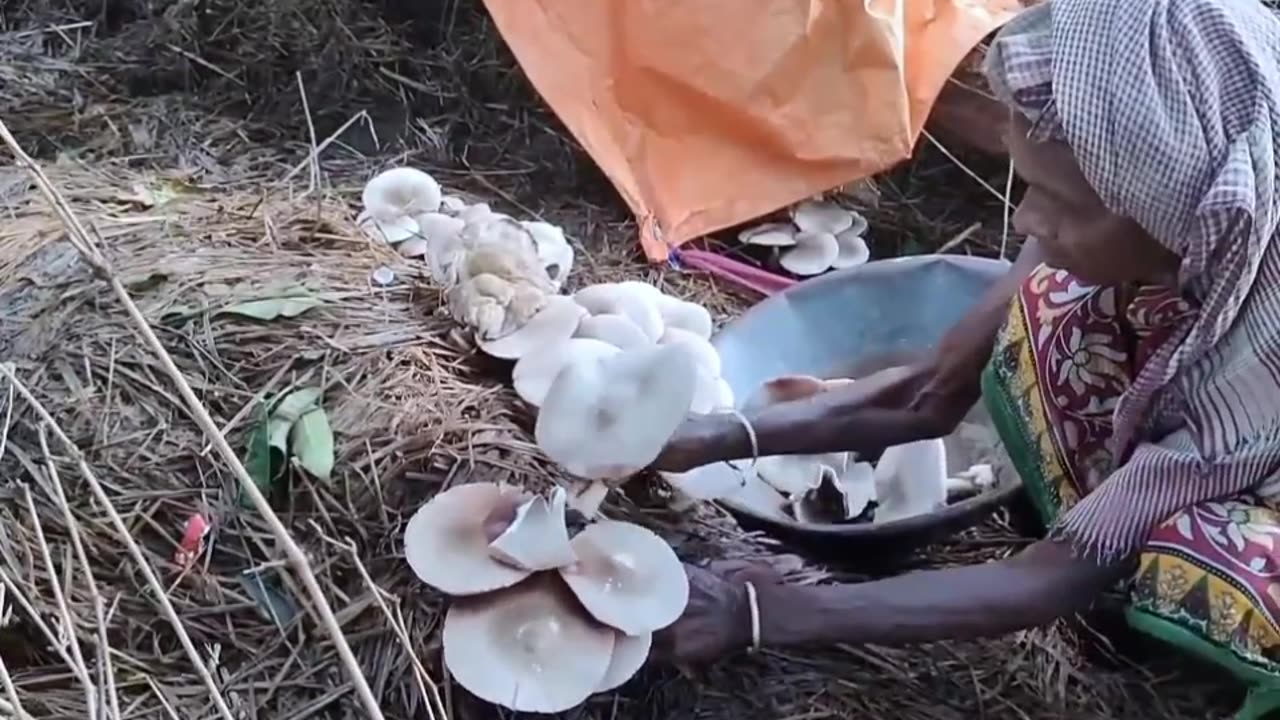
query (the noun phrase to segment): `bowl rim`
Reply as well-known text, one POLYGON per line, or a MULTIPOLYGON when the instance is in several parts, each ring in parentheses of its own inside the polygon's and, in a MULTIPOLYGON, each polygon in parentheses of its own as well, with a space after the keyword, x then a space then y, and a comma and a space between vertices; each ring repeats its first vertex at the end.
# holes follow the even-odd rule
MULTIPOLYGON (((996 486, 982 493, 932 512, 903 518, 887 523, 859 523, 817 524, 805 523, 789 518, 763 514, 731 498, 721 498, 715 501, 733 514, 746 516, 761 524, 807 535, 872 538, 926 531, 981 511, 991 511, 1010 502, 1022 488, 1023 482, 1016 472, 1009 472, 1006 477, 997 477, 996 486)), ((994 276, 993 270, 1011 268, 1009 261, 974 256, 929 254, 877 259, 856 267, 836 271, 805 280, 756 304, 730 323, 730 327, 749 318, 762 307, 796 293, 804 293, 814 288, 862 275, 868 276, 894 272, 910 271, 916 268, 939 263, 954 264, 994 276)), ((711 342, 718 347, 716 340, 722 335, 723 329, 711 342)))

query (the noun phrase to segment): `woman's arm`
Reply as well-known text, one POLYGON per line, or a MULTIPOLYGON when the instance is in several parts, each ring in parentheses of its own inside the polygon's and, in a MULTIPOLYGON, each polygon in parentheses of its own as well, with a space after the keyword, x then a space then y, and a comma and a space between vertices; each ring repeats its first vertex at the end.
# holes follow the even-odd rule
POLYGON ((1045 540, 1003 561, 971 566, 918 572, 866 583, 817 586, 785 585, 777 573, 766 566, 720 570, 689 567, 690 600, 682 617, 655 638, 655 652, 675 662, 713 662, 752 645, 751 605, 745 582, 752 582, 757 592, 761 646, 779 648, 864 643, 888 645, 991 636, 1043 625, 1084 608, 1131 569, 1131 561, 1102 566, 1074 555, 1068 545, 1045 540))
POLYGON ((1095 597, 1120 579, 1131 566, 1128 561, 1104 567, 1074 555, 1067 544, 1044 540, 1005 560, 971 566, 917 572, 883 580, 858 584, 818 586, 764 585, 758 587, 762 645, 774 647, 840 643, 897 644, 992 636, 1045 624, 1087 607, 1095 597))
MULTIPOLYGON (((1038 244, 1028 238, 1011 270, 992 287, 973 309, 944 336, 937 349, 922 361, 871 375, 860 381, 801 400, 766 407, 747 418, 755 433, 761 455, 804 454, 845 451, 875 452, 885 447, 949 433, 979 397, 981 372, 989 358, 995 337, 1005 319, 1010 301, 1023 281, 1043 260, 1038 244)), ((752 455, 751 437, 739 419, 728 413, 695 417, 686 422, 655 465, 658 469, 680 471, 718 461, 738 459, 752 455)))

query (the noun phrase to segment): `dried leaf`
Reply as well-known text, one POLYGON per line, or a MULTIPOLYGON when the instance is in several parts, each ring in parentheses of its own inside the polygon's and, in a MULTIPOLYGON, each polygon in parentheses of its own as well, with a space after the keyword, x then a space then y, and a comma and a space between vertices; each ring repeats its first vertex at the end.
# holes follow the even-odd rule
POLYGON ((307 412, 293 425, 290 437, 294 456, 303 469, 318 479, 329 480, 334 464, 334 439, 327 416, 322 408, 316 408, 307 412))
POLYGON ((221 312, 236 314, 265 321, 283 317, 290 318, 299 315, 305 311, 323 304, 320 298, 305 296, 296 296, 265 299, 242 303, 225 308, 221 312))

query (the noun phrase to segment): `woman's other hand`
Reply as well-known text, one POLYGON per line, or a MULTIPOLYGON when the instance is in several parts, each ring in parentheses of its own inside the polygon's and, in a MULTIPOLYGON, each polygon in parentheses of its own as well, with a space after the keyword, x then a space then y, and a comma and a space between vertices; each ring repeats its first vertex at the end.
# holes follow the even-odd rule
POLYGON ((781 583, 782 577, 775 569, 763 563, 742 561, 719 561, 704 567, 685 564, 690 586, 689 601, 683 614, 674 624, 659 632, 655 638, 653 652, 656 657, 674 664, 708 663, 746 650, 752 643, 750 602, 746 587, 747 581, 756 586, 781 583))

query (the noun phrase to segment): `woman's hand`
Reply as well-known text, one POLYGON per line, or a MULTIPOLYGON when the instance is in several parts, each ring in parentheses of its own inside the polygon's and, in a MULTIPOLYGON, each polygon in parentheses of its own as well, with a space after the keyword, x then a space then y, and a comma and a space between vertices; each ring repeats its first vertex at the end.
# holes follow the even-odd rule
POLYGON ((681 618, 672 625, 658 633, 654 641, 654 655, 674 664, 688 664, 712 662, 747 649, 752 642, 750 602, 745 583, 750 582, 757 586, 781 583, 781 574, 767 565, 742 561, 718 561, 705 568, 686 564, 690 588, 689 601, 681 618))

